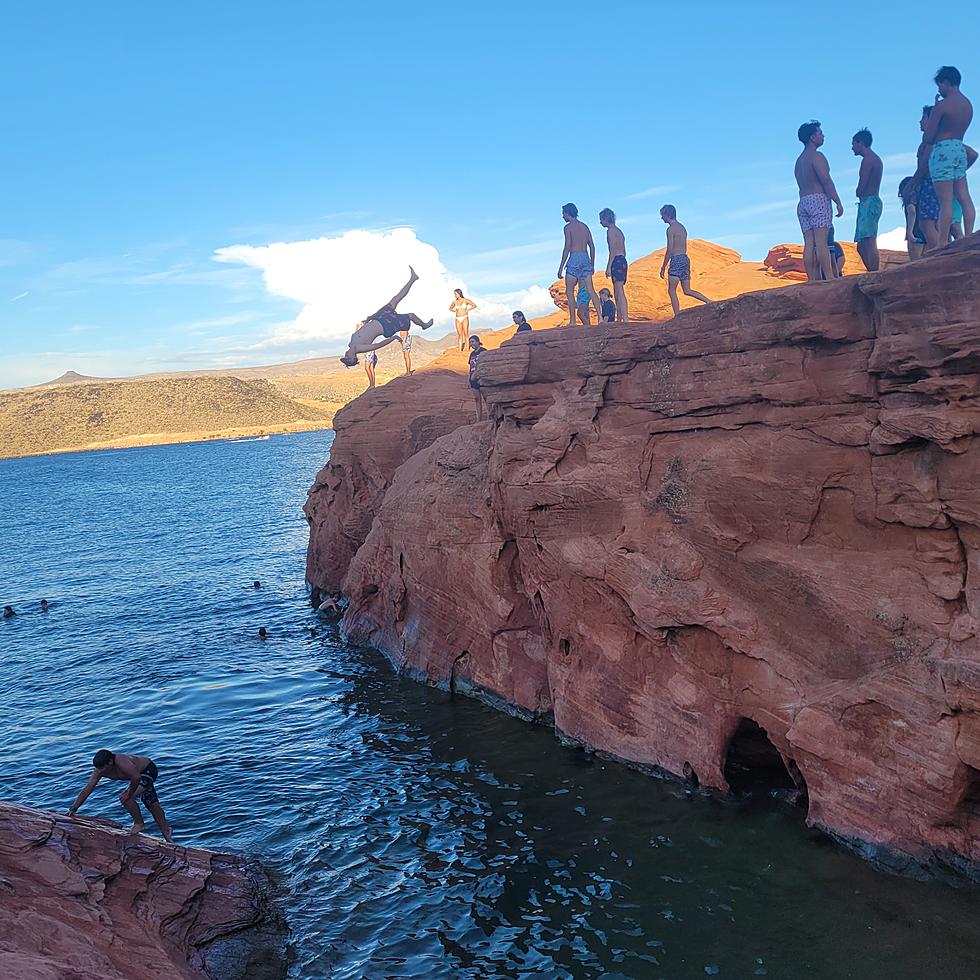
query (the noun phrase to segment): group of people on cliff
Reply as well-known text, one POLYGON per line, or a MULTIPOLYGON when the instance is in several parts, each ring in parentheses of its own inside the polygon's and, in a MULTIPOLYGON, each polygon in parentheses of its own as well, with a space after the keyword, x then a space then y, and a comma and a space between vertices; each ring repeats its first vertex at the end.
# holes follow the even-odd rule
MULTIPOLYGON (((976 212, 968 188, 967 172, 979 154, 964 141, 973 116, 972 104, 960 91, 961 73, 953 66, 942 66, 933 78, 938 90, 933 105, 924 105, 919 124, 922 133, 916 156, 917 171, 900 182, 898 190, 905 218, 907 247, 910 260, 940 249, 955 239, 974 232, 976 212)), ((797 136, 804 147, 794 166, 799 192, 797 213, 804 238, 804 264, 809 281, 834 279, 841 274, 841 262, 834 249, 833 228, 834 208, 839 219, 845 211, 831 176, 827 158, 819 151, 825 140, 819 121, 813 120, 800 126, 797 136)), ((873 151, 871 130, 863 128, 852 136, 852 152, 861 159, 856 195, 858 199, 855 239, 861 260, 868 271, 879 270, 878 227, 883 208, 880 192, 884 169, 881 157, 873 151)))

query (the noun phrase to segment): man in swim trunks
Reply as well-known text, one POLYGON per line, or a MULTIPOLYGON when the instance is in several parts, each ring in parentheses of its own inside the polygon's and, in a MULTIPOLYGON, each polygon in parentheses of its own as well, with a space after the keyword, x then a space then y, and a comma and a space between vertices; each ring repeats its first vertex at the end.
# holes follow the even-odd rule
POLYGON ((859 201, 855 235, 858 252, 867 271, 879 271, 880 259, 877 244, 878 227, 883 208, 879 194, 883 171, 882 159, 872 150, 872 135, 868 129, 862 129, 852 136, 852 153, 862 158, 856 192, 859 201))
POLYGON ((413 340, 407 329, 400 334, 403 357, 405 365, 405 371, 406 375, 412 375, 411 355, 413 340))
POLYGON ((675 317, 680 311, 677 289, 679 283, 686 295, 705 303, 712 302, 709 298, 690 288, 691 266, 689 257, 686 253, 687 235, 686 228, 676 219, 676 208, 672 205, 664 205, 660 211, 661 218, 667 225, 667 245, 659 277, 664 278, 666 272, 668 276, 668 290, 675 317))
POLYGON ((558 279, 564 278, 570 319, 568 326, 576 326, 575 286, 580 282, 584 285, 592 303, 597 311, 602 309, 592 279, 594 269, 595 247, 590 229, 578 219, 578 210, 575 204, 569 203, 563 206, 562 215, 565 222, 564 235, 564 247, 558 271, 558 279))
POLYGON ((351 337, 347 351, 340 361, 350 368, 357 364, 357 355, 377 350, 399 339, 398 333, 407 334, 413 322, 424 330, 432 326, 434 320, 422 321, 415 313, 401 314, 396 312, 396 307, 406 296, 419 277, 410 266, 410 277, 406 285, 384 306, 358 325, 351 337), (378 343, 372 343, 379 335, 386 338, 378 343))
POLYGON ((937 73, 934 80, 939 92, 923 136, 923 142, 932 147, 928 162, 929 174, 940 204, 936 247, 945 247, 949 240, 953 198, 959 201, 963 211, 963 228, 966 235, 973 234, 976 214, 967 183, 968 158, 964 138, 973 117, 973 105, 960 91, 961 74, 954 66, 944 66, 937 73))
POLYGON ((814 120, 799 126, 798 137, 804 148, 795 164, 795 174, 800 196, 797 212, 804 238, 804 264, 809 282, 820 281, 822 271, 827 279, 836 278, 836 270, 827 245, 827 231, 831 226, 833 218, 831 203, 836 204, 838 218, 842 216, 844 210, 831 177, 827 160, 819 150, 825 141, 819 122, 814 120))
POLYGON ((608 257, 606 271, 606 275, 612 280, 617 322, 626 322, 628 318, 628 307, 625 289, 628 273, 628 264, 626 256, 625 238, 623 233, 616 224, 616 214, 608 207, 599 212, 599 222, 607 231, 608 257))
POLYGON ((145 824, 137 802, 142 802, 153 817, 167 842, 172 842, 172 832, 158 799, 155 787, 158 771, 152 760, 145 756, 117 754, 102 748, 93 757, 93 772, 86 785, 78 795, 68 811, 68 816, 73 817, 102 778, 126 782, 130 784, 119 796, 120 802, 133 818, 133 833, 142 833, 145 824))

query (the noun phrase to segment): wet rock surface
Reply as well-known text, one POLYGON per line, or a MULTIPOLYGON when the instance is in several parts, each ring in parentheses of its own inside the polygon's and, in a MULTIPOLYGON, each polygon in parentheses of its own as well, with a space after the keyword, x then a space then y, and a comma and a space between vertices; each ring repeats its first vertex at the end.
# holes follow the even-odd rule
POLYGON ((7 980, 169 980, 204 977, 219 980, 271 980, 285 976, 284 925, 268 904, 268 883, 262 870, 240 858, 176 845, 142 835, 136 836, 105 820, 76 818, 0 802, 0 975, 7 980))
POLYGON ((311 495, 310 581, 351 595, 343 628, 429 683, 472 692, 527 717, 552 719, 560 734, 630 763, 662 769, 725 792, 729 773, 775 762, 760 740, 748 751, 738 733, 762 731, 808 809, 809 822, 910 873, 945 865, 974 876, 980 866, 980 280, 980 238, 973 236, 938 256, 873 275, 755 293, 684 313, 668 323, 536 331, 480 358, 479 373, 492 415, 411 448, 401 431, 434 410, 425 383, 386 386, 401 428, 355 419, 338 431, 334 454, 376 475, 364 485, 347 462, 327 492, 319 480, 311 495), (366 501, 356 529, 344 524, 348 500, 366 501))

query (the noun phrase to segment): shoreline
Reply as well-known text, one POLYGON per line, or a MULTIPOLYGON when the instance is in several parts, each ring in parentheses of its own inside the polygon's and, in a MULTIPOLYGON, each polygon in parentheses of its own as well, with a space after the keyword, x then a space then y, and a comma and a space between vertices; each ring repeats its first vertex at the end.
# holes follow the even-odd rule
POLYGON ((296 422, 183 432, 149 433, 121 437, 103 442, 74 446, 40 450, 36 452, 14 454, 9 456, 0 454, 0 463, 9 460, 33 458, 79 452, 90 452, 102 450, 136 448, 160 445, 169 445, 213 441, 224 441, 237 438, 252 438, 265 435, 279 435, 333 428, 333 416, 340 407, 331 405, 332 413, 330 417, 319 420, 300 420, 296 422))

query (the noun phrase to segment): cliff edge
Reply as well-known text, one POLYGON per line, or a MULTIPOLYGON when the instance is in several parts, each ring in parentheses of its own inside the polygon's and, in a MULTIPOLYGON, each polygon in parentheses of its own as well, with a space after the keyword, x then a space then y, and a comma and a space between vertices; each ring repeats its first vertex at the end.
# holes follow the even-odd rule
POLYGON ((351 639, 379 647, 398 665, 430 683, 476 694, 526 716, 552 721, 561 735, 633 764, 674 773, 724 791, 754 777, 784 780, 808 806, 808 821, 911 873, 939 865, 980 876, 980 240, 976 235, 931 258, 879 273, 755 293, 685 312, 667 323, 548 330, 512 338, 481 358, 479 372, 491 420, 473 425, 465 379, 449 374, 396 381, 340 412, 332 458, 310 493, 310 582, 351 596, 343 627, 351 639))
POLYGON ((266 910, 264 876, 240 858, 164 843, 143 835, 135 836, 105 820, 76 818, 0 802, 0 975, 7 980, 138 980, 149 978, 233 980, 271 980, 285 976, 285 962, 278 949, 282 936, 281 924, 266 910))

